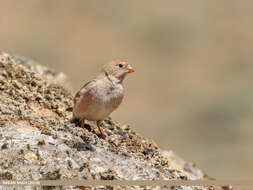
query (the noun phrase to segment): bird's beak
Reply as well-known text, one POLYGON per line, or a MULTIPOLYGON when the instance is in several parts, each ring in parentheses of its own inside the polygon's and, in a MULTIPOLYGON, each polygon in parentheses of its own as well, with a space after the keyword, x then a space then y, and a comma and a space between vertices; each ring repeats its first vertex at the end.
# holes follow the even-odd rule
POLYGON ((131 73, 134 72, 134 69, 130 66, 129 65, 127 73, 131 73))

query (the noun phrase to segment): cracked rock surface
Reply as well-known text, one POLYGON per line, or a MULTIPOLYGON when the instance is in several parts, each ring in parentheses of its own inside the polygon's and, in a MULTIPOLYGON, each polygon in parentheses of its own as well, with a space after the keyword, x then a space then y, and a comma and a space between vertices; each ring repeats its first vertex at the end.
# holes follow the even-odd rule
MULTIPOLYGON (((129 180, 156 180, 161 179, 165 180, 174 179, 186 180, 205 179, 206 175, 192 164, 186 162, 177 156, 171 151, 163 151, 152 141, 145 138, 135 133, 130 126, 121 124, 108 117, 104 122, 102 128, 106 136, 106 140, 100 139, 95 123, 89 122, 85 125, 86 129, 80 128, 80 124, 70 122, 72 116, 73 98, 71 94, 63 85, 67 79, 64 74, 51 71, 51 70, 36 63, 30 62, 27 59, 9 55, 0 51, 0 180, 32 180, 67 179, 87 179, 110 180, 114 179, 129 180)), ((213 187, 139 187, 114 187, 116 189, 217 189, 213 187)), ((86 187, 89 189, 112 189, 112 187, 86 187)), ((64 187, 64 189, 77 189, 80 187, 64 187)))

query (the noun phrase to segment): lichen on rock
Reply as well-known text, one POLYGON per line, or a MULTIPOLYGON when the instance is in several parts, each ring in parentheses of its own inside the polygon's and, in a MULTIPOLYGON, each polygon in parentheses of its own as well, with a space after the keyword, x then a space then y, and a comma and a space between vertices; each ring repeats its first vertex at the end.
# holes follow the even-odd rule
MULTIPOLYGON (((106 136, 106 140, 99 138, 94 122, 89 122, 85 125, 86 129, 81 128, 75 123, 70 122, 72 115, 73 97, 69 91, 63 87, 61 81, 55 78, 63 75, 46 68, 35 63, 28 63, 27 59, 12 56, 0 51, 0 169, 0 179, 30 180, 67 179, 93 179, 110 180, 114 179, 135 180, 182 179, 187 180, 204 179, 205 175, 202 171, 178 157, 171 151, 163 151, 152 141, 145 138, 137 134, 127 125, 123 125, 115 121, 110 118, 106 118, 103 126, 103 130, 106 136)), ((189 187, 192 189, 213 189, 213 187, 189 187)), ((140 187, 120 187, 124 189, 143 189, 140 187)), ((185 187, 175 187, 175 189, 189 189, 185 187)))

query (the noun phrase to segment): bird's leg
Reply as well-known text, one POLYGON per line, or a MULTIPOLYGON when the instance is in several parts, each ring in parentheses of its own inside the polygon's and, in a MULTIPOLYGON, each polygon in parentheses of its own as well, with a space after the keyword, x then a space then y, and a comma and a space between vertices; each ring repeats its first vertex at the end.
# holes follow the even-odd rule
POLYGON ((84 128, 85 122, 85 120, 83 118, 81 121, 81 128, 84 128))
POLYGON ((100 123, 101 125, 102 121, 97 121, 97 126, 101 135, 101 138, 104 139, 105 139, 105 137, 101 129, 100 128, 100 123))

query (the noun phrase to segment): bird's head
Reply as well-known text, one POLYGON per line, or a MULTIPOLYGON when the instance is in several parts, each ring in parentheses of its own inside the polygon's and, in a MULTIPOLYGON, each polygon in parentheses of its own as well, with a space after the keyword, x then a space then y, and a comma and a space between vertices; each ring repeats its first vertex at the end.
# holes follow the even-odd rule
POLYGON ((111 62, 110 62, 103 67, 103 72, 107 73, 107 74, 116 78, 120 80, 120 82, 122 82, 124 78, 126 75, 126 74, 134 72, 134 70, 128 63, 121 61, 113 61, 111 62))

